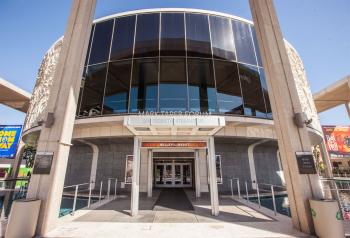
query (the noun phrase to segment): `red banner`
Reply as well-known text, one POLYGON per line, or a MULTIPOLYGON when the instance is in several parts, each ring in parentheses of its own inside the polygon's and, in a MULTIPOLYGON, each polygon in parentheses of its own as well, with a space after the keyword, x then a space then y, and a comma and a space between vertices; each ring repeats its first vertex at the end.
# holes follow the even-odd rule
POLYGON ((143 142, 141 143, 141 147, 145 147, 160 148, 182 148, 196 148, 201 147, 199 148, 206 147, 206 142, 189 142, 185 141, 181 142, 176 141, 178 142, 143 142))
POLYGON ((324 135, 325 136, 326 146, 331 158, 341 158, 350 157, 350 127, 348 126, 322 126, 324 135))

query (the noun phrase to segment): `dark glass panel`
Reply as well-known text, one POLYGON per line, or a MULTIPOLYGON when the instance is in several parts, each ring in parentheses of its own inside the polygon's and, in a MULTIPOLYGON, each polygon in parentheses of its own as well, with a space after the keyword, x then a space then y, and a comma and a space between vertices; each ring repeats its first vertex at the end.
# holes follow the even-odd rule
POLYGON ((160 62, 160 74, 159 95, 160 111, 187 111, 187 87, 186 70, 186 66, 185 59, 171 58, 162 58, 160 62))
POLYGON ((107 68, 107 64, 98 64, 100 65, 89 66, 86 73, 86 78, 84 82, 84 86, 83 93, 81 101, 80 113, 78 114, 81 116, 88 116, 101 115, 103 97, 107 68))
POLYGON ((263 94, 262 95, 262 91, 258 69, 256 67, 240 64, 239 65, 239 72, 242 90, 244 102, 244 114, 248 116, 254 116, 266 118, 266 112, 263 94))
POLYGON ((213 73, 213 69, 212 60, 206 59, 188 59, 188 79, 189 101, 189 111, 212 112, 217 112, 217 105, 215 83, 213 73))
POLYGON ((161 53, 160 51, 161 56, 185 56, 186 52, 185 51, 185 40, 184 17, 184 13, 162 13, 161 18, 161 53))
POLYGON ((187 55, 195 57, 204 57, 211 58, 212 56, 211 50, 210 37, 208 21, 208 16, 200 14, 186 14, 186 26, 187 48, 187 55))
POLYGON ((243 103, 239 78, 238 72, 237 63, 233 62, 222 61, 216 60, 214 63, 215 67, 215 71, 217 92, 218 104, 220 113, 235 114, 243 115, 243 103))
POLYGON ((132 58, 133 50, 134 38, 135 24, 136 16, 130 16, 126 17, 118 18, 115 21, 115 25, 114 29, 112 46, 110 59, 111 61, 115 60, 132 58))
POLYGON ((212 44, 213 54, 214 58, 230 60, 236 60, 233 35, 231 24, 229 19, 220 17, 212 16, 210 16, 210 25, 212 44))
POLYGON ((76 116, 79 116, 81 103, 84 87, 86 75, 86 71, 87 67, 84 67, 83 72, 81 83, 79 91, 78 101, 77 105, 76 116))
POLYGON ((148 59, 135 59, 133 65, 132 80, 130 100, 130 112, 133 113, 146 111, 150 111, 154 112, 157 111, 158 91, 158 58, 150 58, 148 59))
POLYGON ((257 59, 258 63, 258 65, 262 67, 263 66, 262 63, 261 54, 258 42, 256 33, 255 28, 251 26, 251 29, 253 37, 255 49, 257 59))
POLYGON ((131 69, 131 60, 127 60, 125 61, 120 61, 114 62, 109 64, 105 93, 103 109, 103 114, 124 113, 128 112, 128 103, 130 83, 131 69))
POLYGON ((111 39, 113 26, 113 20, 103 22, 95 24, 95 30, 92 44, 90 57, 89 61, 89 65, 103 62, 107 62, 109 56, 111 39))
POLYGON ((269 119, 272 119, 272 111, 270 102, 268 92, 267 84, 264 70, 261 68, 259 68, 261 82, 263 94, 265 100, 265 104, 266 108, 267 116, 269 119))
POLYGON ((95 26, 94 24, 91 29, 90 38, 89 40, 87 52, 85 61, 84 66, 87 66, 90 52, 92 39, 93 38, 93 34, 95 26))
POLYGON ((240 21, 233 20, 232 23, 233 30, 237 56, 238 61, 254 65, 256 65, 256 59, 253 45, 253 41, 251 36, 250 27, 247 23, 244 23, 240 21))
POLYGON ((134 57, 136 58, 143 57, 153 57, 159 55, 159 22, 160 14, 143 14, 137 16, 137 22, 136 37, 134 57))

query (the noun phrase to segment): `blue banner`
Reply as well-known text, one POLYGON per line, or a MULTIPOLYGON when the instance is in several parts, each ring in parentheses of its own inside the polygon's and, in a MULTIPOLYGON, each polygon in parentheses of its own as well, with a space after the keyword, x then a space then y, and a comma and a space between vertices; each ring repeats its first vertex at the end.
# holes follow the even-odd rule
POLYGON ((6 126, 0 125, 0 159, 11 159, 15 158, 17 149, 18 142, 21 135, 22 126, 6 126))

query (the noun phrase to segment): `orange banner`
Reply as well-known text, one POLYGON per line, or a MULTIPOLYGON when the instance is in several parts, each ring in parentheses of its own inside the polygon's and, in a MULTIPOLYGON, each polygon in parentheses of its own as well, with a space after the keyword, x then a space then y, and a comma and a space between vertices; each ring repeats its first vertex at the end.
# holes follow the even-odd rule
POLYGON ((206 142, 190 142, 184 141, 180 142, 178 141, 176 142, 143 142, 141 143, 141 147, 145 147, 150 148, 148 147, 157 148, 165 148, 163 147, 172 148, 196 148, 201 147, 199 148, 206 147, 206 142))

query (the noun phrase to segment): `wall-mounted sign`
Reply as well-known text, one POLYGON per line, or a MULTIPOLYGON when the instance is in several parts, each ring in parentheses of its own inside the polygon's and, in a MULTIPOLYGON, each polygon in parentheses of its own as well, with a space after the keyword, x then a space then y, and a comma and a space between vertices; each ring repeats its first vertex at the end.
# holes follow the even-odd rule
POLYGON ((143 142, 141 143, 141 147, 145 147, 150 148, 148 147, 157 148, 205 148, 206 146, 206 142, 196 142, 179 141, 175 142, 143 142))
POLYGON ((335 159, 338 158, 350 158, 350 127, 348 126, 322 126, 323 131, 325 139, 327 149, 331 158, 335 159))
POLYGON ((22 126, 4 126, 0 125, 0 159, 13 159, 16 155, 17 148, 18 142, 19 139, 21 134, 22 126))
POLYGON ((33 169, 33 174, 50 174, 52 164, 53 156, 53 152, 37 152, 35 158, 33 169))
POLYGON ((317 173, 314 161, 313 154, 310 152, 296 152, 296 155, 299 172, 301 174, 315 174, 317 173))

